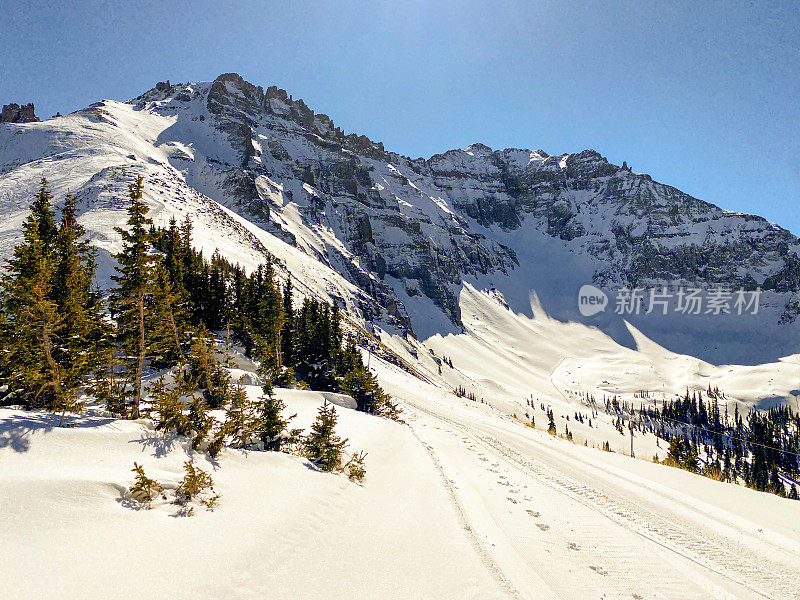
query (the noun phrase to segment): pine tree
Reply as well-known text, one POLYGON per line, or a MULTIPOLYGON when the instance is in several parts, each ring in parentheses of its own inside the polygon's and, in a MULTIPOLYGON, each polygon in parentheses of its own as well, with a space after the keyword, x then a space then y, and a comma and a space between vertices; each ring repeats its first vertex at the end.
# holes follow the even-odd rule
POLYGON ((343 470, 351 481, 362 483, 366 476, 366 468, 364 462, 366 456, 365 452, 362 451, 352 455, 348 461, 343 466, 343 470))
POLYGON ((360 366, 354 369, 345 375, 341 384, 341 391, 353 397, 356 401, 358 410, 372 414, 391 418, 395 420, 400 420, 400 409, 391 401, 391 397, 380 388, 376 376, 364 367, 360 366))
POLYGON ((329 472, 338 470, 342 464, 342 456, 347 440, 339 437, 334 431, 338 418, 334 406, 325 401, 320 408, 316 419, 312 425, 310 433, 305 437, 304 444, 306 457, 318 468, 323 471, 329 472))
POLYGON ((214 493, 213 481, 210 475, 198 467, 195 467, 190 461, 185 461, 184 466, 185 472, 184 477, 180 485, 176 491, 176 495, 178 503, 185 505, 196 499, 207 506, 210 511, 213 508, 220 496, 214 493))
POLYGON ((105 323, 100 293, 92 288, 96 265, 94 251, 85 235, 85 231, 76 219, 76 199, 69 194, 65 200, 55 244, 56 263, 53 284, 53 298, 61 315, 61 322, 57 332, 60 340, 64 366, 64 388, 72 390, 88 383, 88 376, 108 361, 111 352, 110 327, 105 323))
POLYGON ((267 386, 264 390, 265 394, 261 399, 261 413, 259 421, 259 429, 258 434, 264 445, 265 450, 270 451, 281 451, 282 438, 289 423, 296 415, 285 418, 281 415, 286 406, 284 402, 273 395, 271 387, 267 386))
POLYGON ((274 270, 270 261, 265 268, 258 270, 261 274, 260 287, 257 298, 257 313, 254 320, 254 324, 257 356, 262 363, 262 367, 268 368, 272 373, 273 379, 280 371, 282 366, 281 353, 281 334, 284 316, 283 309, 283 299, 275 279, 274 270))
POLYGON ((192 391, 194 387, 181 373, 177 373, 173 385, 167 385, 163 376, 154 382, 150 388, 151 396, 151 412, 157 412, 155 429, 166 432, 173 432, 177 435, 189 436, 191 432, 191 423, 185 412, 185 404, 181 397, 192 391))
POLYGON ((547 430, 551 435, 555 435, 556 433, 556 427, 552 410, 551 410, 547 412, 548 420, 548 430, 547 430))
POLYGON ((149 348, 153 365, 159 368, 165 368, 173 366, 185 360, 184 346, 184 337, 188 327, 188 299, 185 290, 179 285, 173 285, 168 270, 164 264, 159 263, 155 266, 152 292, 147 299, 146 321, 150 339, 149 348))
POLYGON ((47 184, 43 178, 39 193, 23 226, 23 242, 14 249, 13 256, 6 264, 6 273, 1 277, 2 297, 0 301, 3 316, 1 336, 4 349, 0 384, 7 385, 10 392, 29 408, 47 408, 58 410, 69 407, 65 404, 75 391, 64 387, 64 368, 58 361, 58 346, 57 333, 63 319, 53 298, 53 282, 56 260, 54 251, 56 231, 47 184))
POLYGON ((293 288, 290 276, 288 277, 283 290, 283 311, 284 315, 283 328, 281 334, 281 351, 283 364, 287 367, 294 368, 293 342, 295 319, 293 305, 293 288))
POLYGON ((46 178, 42 178, 39 191, 31 205, 31 212, 30 219, 36 223, 39 236, 43 243, 45 255, 50 255, 54 250, 57 233, 57 228, 55 220, 55 216, 52 209, 52 196, 49 191, 46 178))
POLYGON ((135 481, 134 485, 130 487, 129 492, 132 498, 139 502, 145 503, 149 509, 151 501, 157 497, 164 489, 157 481, 146 476, 142 466, 135 462, 132 470, 135 474, 135 481))
POLYGON ((196 380, 199 387, 203 389, 205 397, 210 407, 215 409, 222 408, 228 399, 230 387, 230 376, 228 372, 218 361, 215 354, 215 339, 211 333, 202 328, 193 335, 189 352, 188 361, 192 377, 196 380))
POLYGON ((208 450, 212 458, 217 456, 226 443, 231 443, 232 447, 244 448, 252 444, 261 427, 260 411, 257 403, 249 399, 245 388, 241 385, 237 385, 230 391, 230 401, 226 408, 225 421, 215 434, 209 445, 208 450))
POLYGON ((296 376, 306 383, 313 389, 334 391, 338 388, 337 375, 342 375, 340 358, 342 342, 340 315, 337 307, 306 298, 296 316, 294 331, 295 332, 293 350, 296 376))
POLYGON ((698 471, 698 457, 697 452, 693 444, 685 437, 681 435, 677 435, 672 438, 669 448, 667 457, 663 463, 682 468, 694 472, 698 471))
POLYGON ((129 376, 133 388, 130 403, 129 417, 133 419, 139 418, 144 364, 147 354, 146 307, 147 300, 152 291, 152 283, 154 258, 151 252, 151 237, 147 228, 153 222, 146 216, 149 210, 142 200, 143 179, 140 175, 135 182, 129 186, 128 229, 114 228, 123 238, 123 250, 115 256, 119 265, 116 270, 120 274, 111 278, 119 285, 112 295, 112 308, 117 316, 117 340, 125 356, 129 376))

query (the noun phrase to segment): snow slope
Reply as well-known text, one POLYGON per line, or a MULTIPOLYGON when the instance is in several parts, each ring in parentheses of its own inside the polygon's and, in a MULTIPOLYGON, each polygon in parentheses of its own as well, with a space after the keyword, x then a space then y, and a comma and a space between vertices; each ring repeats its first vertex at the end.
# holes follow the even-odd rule
MULTIPOLYGON (((637 598, 641 599, 798 598, 800 539, 796 502, 556 438, 526 426, 496 408, 457 397, 373 356, 371 362, 386 389, 402 402, 408 427, 339 407, 339 431, 349 438, 349 448, 367 450, 367 479, 363 486, 308 468, 304 460, 284 454, 227 450, 213 463, 190 450, 187 441, 154 431, 148 421, 117 421, 96 412, 70 419, 70 428, 56 428, 56 416, 0 408, 0 470, 4 488, 0 500, 0 545, 10 548, 0 566, 5 593, 14 598, 165 598, 501 598, 534 599, 637 598), (193 516, 180 516, 177 506, 159 501, 147 511, 124 498, 133 460, 166 486, 177 484, 187 459, 212 473, 221 500, 212 513, 198 507, 193 516)), ((277 390, 297 416, 291 425, 307 429, 324 397, 316 392, 277 390)))
POLYGON ((113 229, 126 223, 127 186, 139 174, 145 178, 144 199, 150 208, 149 216, 157 226, 166 226, 172 217, 180 221, 189 215, 192 221, 194 245, 210 256, 215 250, 249 270, 265 262, 269 254, 279 258, 278 270, 285 276, 289 270, 300 284, 300 294, 309 294, 328 300, 337 297, 350 312, 356 313, 357 302, 366 295, 333 269, 202 194, 188 184, 184 173, 174 167, 170 162, 195 150, 172 142, 158 142, 163 132, 175 125, 175 119, 144 111, 138 111, 130 104, 104 100, 82 111, 50 121, 0 128, 0 215, 0 257, 7 258, 19 238, 21 225, 27 213, 30 200, 38 189, 41 178, 45 176, 58 208, 68 192, 78 198, 79 221, 100 253, 98 283, 101 288, 109 287, 113 266, 110 255, 119 251, 121 238, 113 229))
MULTIPOLYGON (((637 333, 638 351, 620 346, 597 329, 550 319, 539 310, 535 319, 511 312, 495 294, 465 287, 460 300, 468 325, 465 333, 420 342, 380 333, 382 343, 407 361, 414 375, 371 354, 368 361, 387 391, 401 403, 408 427, 339 406, 340 430, 353 450, 367 450, 367 480, 363 486, 309 469, 302 459, 280 454, 226 450, 215 464, 189 450, 188 442, 156 432, 147 421, 116 421, 97 413, 71 419, 75 427, 58 429, 55 416, 0 408, 0 472, 4 492, 0 497, 0 544, 14 549, 0 567, 14 597, 172 597, 429 598, 609 599, 800 598, 800 529, 796 502, 651 463, 649 457, 665 451, 650 434, 635 434, 636 459, 622 455, 631 440, 613 429, 610 416, 598 412, 591 427, 569 420, 574 442, 545 434, 540 402, 554 409, 559 433, 570 415, 589 410, 576 391, 619 393, 625 399, 662 377, 704 389, 708 381, 729 383, 740 394, 729 402, 754 402, 757 384, 767 373, 777 382, 791 380, 780 364, 758 367, 717 367, 665 351, 637 333), (188 457, 212 473, 222 501, 214 513, 198 509, 193 517, 179 517, 176 506, 157 502, 153 510, 138 510, 121 495, 132 482, 130 468, 135 460, 162 483, 176 485, 188 457), (483 403, 456 397, 451 390, 458 384, 477 394, 483 403), (535 417, 537 429, 527 426, 527 410, 535 417), (437 369, 446 355, 455 366, 437 369), (616 454, 598 450, 608 440, 616 454)), ((324 394, 280 389, 289 413, 299 413, 292 426, 307 428, 324 394)), ((258 382, 249 362, 241 359, 234 374, 258 382)))
MULTIPOLYGON (((15 598, 345 598, 500 598, 493 576, 475 553, 427 452, 406 427, 339 407, 340 432, 350 438, 350 448, 367 450, 368 481, 361 487, 340 476, 314 471, 300 458, 282 454, 225 450, 215 464, 192 452, 184 441, 157 432, 145 421, 131 422, 88 416, 72 420, 73 428, 57 428, 54 416, 0 408, 0 469, 3 492, 0 496, 0 545, 7 550, 0 566, 4 595, 15 598), (164 483, 180 481, 185 459, 212 473, 221 502, 213 513, 198 509, 193 517, 177 517, 178 507, 168 504, 141 511, 121 494, 133 482, 130 470, 135 460, 143 465, 146 473, 164 483)), ((308 428, 323 397, 318 393, 287 391, 288 414, 298 413, 293 426, 308 428)), ((259 387, 247 390, 257 397, 259 387)))
POLYGON ((510 598, 798 598, 800 537, 795 502, 761 494, 741 487, 716 482, 675 469, 574 444, 527 427, 482 405, 455 402, 439 389, 420 382, 414 386, 388 367, 384 374, 389 389, 407 398, 406 409, 419 438, 432 449, 466 514, 469 527, 502 574, 510 598))

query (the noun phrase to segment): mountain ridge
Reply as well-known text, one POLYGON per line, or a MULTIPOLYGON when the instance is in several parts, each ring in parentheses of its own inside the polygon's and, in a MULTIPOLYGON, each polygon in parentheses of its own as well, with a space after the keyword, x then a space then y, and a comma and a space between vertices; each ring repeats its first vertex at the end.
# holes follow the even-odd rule
MULTIPOLYGON (((0 175, 4 180, 23 165, 49 159, 70 147, 86 172, 77 187, 93 186, 108 176, 117 181, 144 167, 136 152, 120 155, 108 133, 99 152, 73 143, 84 134, 58 124, 63 118, 85 119, 117 131, 153 127, 153 136, 135 143, 165 188, 159 192, 177 199, 197 194, 219 204, 334 271, 360 290, 355 307, 358 317, 397 332, 408 331, 421 337, 462 331, 458 294, 464 283, 497 290, 515 311, 531 314, 530 293, 534 290, 547 314, 563 320, 578 320, 575 293, 584 282, 610 289, 687 285, 765 288, 765 315, 758 323, 724 323, 728 339, 757 329, 778 337, 776 353, 793 353, 800 281, 800 240, 788 231, 756 215, 726 211, 624 166, 613 165, 595 150, 552 156, 542 150, 497 149, 478 143, 415 160, 390 151, 365 136, 340 130, 333 120, 273 85, 264 90, 229 72, 208 83, 159 84, 128 102, 134 114, 123 117, 112 101, 100 102, 66 117, 14 128, 21 135, 49 130, 50 142, 22 157, 0 134, 0 175), (99 154, 114 164, 102 167, 118 171, 112 176, 85 163, 99 154)), ((674 320, 653 325, 634 323, 653 335, 689 326, 674 320)), ((600 317, 595 323, 613 335, 625 336, 620 320, 600 317)), ((16 192, 4 192, 18 205, 25 202, 16 192)), ((713 352, 714 339, 695 352, 713 352)), ((690 337, 702 335, 700 323, 690 337)))

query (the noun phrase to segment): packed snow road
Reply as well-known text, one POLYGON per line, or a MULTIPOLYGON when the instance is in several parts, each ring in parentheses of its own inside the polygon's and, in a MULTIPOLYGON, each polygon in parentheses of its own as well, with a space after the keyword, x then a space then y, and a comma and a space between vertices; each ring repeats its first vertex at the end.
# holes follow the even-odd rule
POLYGON ((455 405, 436 395, 415 393, 406 388, 404 405, 408 422, 428 451, 451 492, 452 502, 484 563, 510 598, 682 598, 800 598, 800 543, 795 518, 779 529, 778 525, 795 511, 785 512, 788 501, 698 477, 678 470, 572 444, 477 408, 455 405), (752 502, 772 514, 752 514, 752 502))

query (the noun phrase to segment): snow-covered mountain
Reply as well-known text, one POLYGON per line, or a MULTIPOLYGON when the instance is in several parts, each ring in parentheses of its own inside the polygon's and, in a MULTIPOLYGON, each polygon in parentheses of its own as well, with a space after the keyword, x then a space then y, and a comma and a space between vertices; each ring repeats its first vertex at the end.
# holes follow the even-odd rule
MULTIPOLYGON (((340 406, 337 430, 367 456, 368 477, 364 486, 312 470, 298 455, 225 449, 216 461, 193 451, 187 439, 154 429, 152 420, 115 420, 95 404, 57 428, 58 415, 0 406, 0 546, 14 549, 0 565, 0 577, 13 597, 195 597, 410 598, 798 598, 800 530, 795 501, 658 464, 668 449, 650 422, 639 429, 622 427, 637 411, 602 410, 606 398, 634 408, 673 400, 685 391, 723 390, 712 398, 728 414, 790 403, 798 372, 799 240, 790 233, 758 217, 725 211, 607 161, 594 150, 551 157, 541 150, 494 150, 478 144, 422 160, 399 156, 362 136, 344 134, 327 118, 275 87, 263 90, 230 73, 203 84, 160 84, 130 102, 103 101, 71 114, 42 122, 0 123, 0 259, 9 256, 42 176, 60 203, 67 192, 77 195, 81 221, 99 252, 99 286, 107 286, 121 241, 114 228, 126 220, 127 185, 141 174, 155 224, 191 215, 196 246, 252 268, 272 257, 280 277, 291 275, 297 292, 340 303, 350 332, 360 328, 366 363, 403 410, 404 425, 340 406), (607 290, 672 286, 765 288, 758 315, 579 315, 576 293, 586 283, 607 290), (129 500, 133 461, 173 491, 189 459, 212 474, 221 499, 217 510, 182 519, 166 496, 148 512, 129 500), (553 417, 557 436, 544 432, 553 417)), ((275 388, 295 426, 307 431, 326 393, 275 388)), ((234 348, 231 371, 253 401, 262 394, 256 366, 234 348)))
MULTIPOLYGON (((789 232, 757 216, 728 212, 607 160, 592 150, 552 157, 542 150, 493 150, 480 144, 423 159, 411 159, 388 151, 366 137, 342 132, 327 115, 315 112, 280 89, 256 87, 235 74, 222 74, 213 83, 160 84, 128 103, 103 101, 70 115, 38 123, 0 124, 0 252, 8 255, 40 177, 47 176, 58 198, 68 191, 79 196, 83 221, 99 249, 112 253, 119 242, 112 229, 123 217, 126 184, 139 174, 145 175, 146 197, 159 224, 174 215, 194 214, 198 244, 211 252, 216 249, 251 267, 272 253, 309 292, 338 300, 355 320, 373 322, 392 334, 408 330, 420 338, 463 331, 459 296, 466 283, 492 292, 515 312, 542 311, 563 321, 578 320, 577 289, 588 283, 605 288, 678 286, 764 288, 758 316, 625 315, 639 330, 669 348, 717 363, 773 360, 797 351, 800 241, 789 232)), ((634 343, 620 316, 608 311, 589 321, 625 345, 634 343)))

